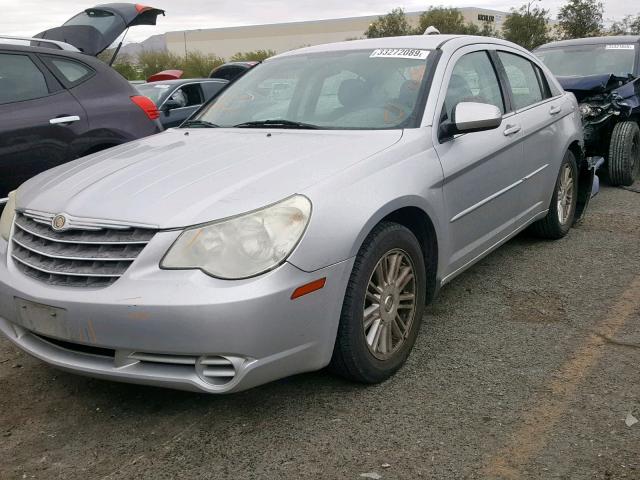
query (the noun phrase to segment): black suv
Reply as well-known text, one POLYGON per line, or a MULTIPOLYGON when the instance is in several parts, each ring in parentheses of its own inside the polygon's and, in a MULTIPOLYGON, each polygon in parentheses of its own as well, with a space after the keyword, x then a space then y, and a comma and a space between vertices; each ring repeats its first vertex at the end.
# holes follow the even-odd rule
POLYGON ((588 156, 605 156, 610 184, 628 186, 640 177, 640 36, 611 36, 577 39, 553 42, 540 47, 534 52, 556 76, 565 90, 574 93, 579 103, 585 131, 585 143, 588 156))
POLYGON ((127 80, 105 63, 93 56, 105 50, 125 28, 139 24, 155 24, 155 18, 163 11, 129 4, 111 4, 89 9, 74 17, 62 27, 41 33, 37 37, 48 40, 21 40, 14 37, 0 37, 0 211, 10 192, 36 174, 71 160, 120 144, 160 132, 159 112, 153 102, 140 94, 127 80))

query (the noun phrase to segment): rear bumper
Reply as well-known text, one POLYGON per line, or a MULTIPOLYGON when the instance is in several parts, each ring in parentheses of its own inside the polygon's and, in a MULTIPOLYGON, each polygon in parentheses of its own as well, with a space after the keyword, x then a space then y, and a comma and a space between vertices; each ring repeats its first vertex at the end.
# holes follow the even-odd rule
POLYGON ((214 393, 236 392, 286 376, 322 368, 328 364, 331 357, 344 294, 353 263, 349 260, 312 273, 304 272, 287 263, 278 269, 255 279, 233 282, 214 279, 196 271, 162 271, 157 268, 157 251, 164 251, 176 233, 159 234, 123 277, 110 287, 93 290, 89 289, 52 287, 26 276, 16 269, 8 255, 6 242, 0 241, 0 331, 16 345, 33 356, 59 368, 81 374, 119 381, 214 393), (233 378, 225 384, 202 375, 202 365, 213 357, 226 359, 234 368, 233 378), (328 280, 323 289, 293 301, 290 296, 297 287, 324 277, 328 280), (161 362, 136 360, 142 354, 167 359, 161 362))

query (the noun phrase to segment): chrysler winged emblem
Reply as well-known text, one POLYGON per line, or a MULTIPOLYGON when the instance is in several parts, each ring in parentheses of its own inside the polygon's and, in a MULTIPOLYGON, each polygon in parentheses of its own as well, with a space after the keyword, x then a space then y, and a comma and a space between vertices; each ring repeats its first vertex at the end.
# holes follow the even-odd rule
POLYGON ((60 231, 64 230, 67 224, 67 217, 63 214, 59 214, 54 217, 51 224, 54 231, 60 231))

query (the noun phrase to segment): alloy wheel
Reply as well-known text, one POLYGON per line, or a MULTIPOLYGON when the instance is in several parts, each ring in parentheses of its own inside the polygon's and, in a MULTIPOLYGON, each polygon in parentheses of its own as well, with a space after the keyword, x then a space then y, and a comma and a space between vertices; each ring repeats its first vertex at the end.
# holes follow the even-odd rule
POLYGON ((573 204, 575 185, 572 165, 567 164, 563 167, 558 188, 557 203, 558 219, 561 225, 565 225, 569 221, 573 204))
POLYGON ((411 330, 416 310, 416 289, 415 268, 411 259, 407 253, 399 249, 395 249, 386 253, 377 264, 369 280, 364 305, 363 326, 366 343, 371 354, 379 360, 387 360, 402 348, 411 330))
POLYGON ((631 171, 634 179, 638 179, 640 175, 640 135, 635 135, 632 142, 631 154, 630 158, 632 163, 631 166, 631 171))

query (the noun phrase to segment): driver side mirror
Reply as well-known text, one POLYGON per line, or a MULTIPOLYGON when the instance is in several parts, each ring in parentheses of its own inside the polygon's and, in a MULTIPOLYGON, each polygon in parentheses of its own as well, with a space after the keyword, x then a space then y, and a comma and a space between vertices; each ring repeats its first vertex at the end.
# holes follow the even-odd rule
POLYGON ((440 138, 445 139, 452 138, 455 134, 470 133, 491 130, 499 127, 502 122, 502 113, 499 108, 494 105, 484 103, 470 102, 460 102, 455 107, 451 121, 441 124, 440 129, 440 138))
POLYGON ((167 99, 163 105, 162 106, 161 110, 166 113, 177 108, 181 107, 180 103, 175 100, 171 99, 167 99))

